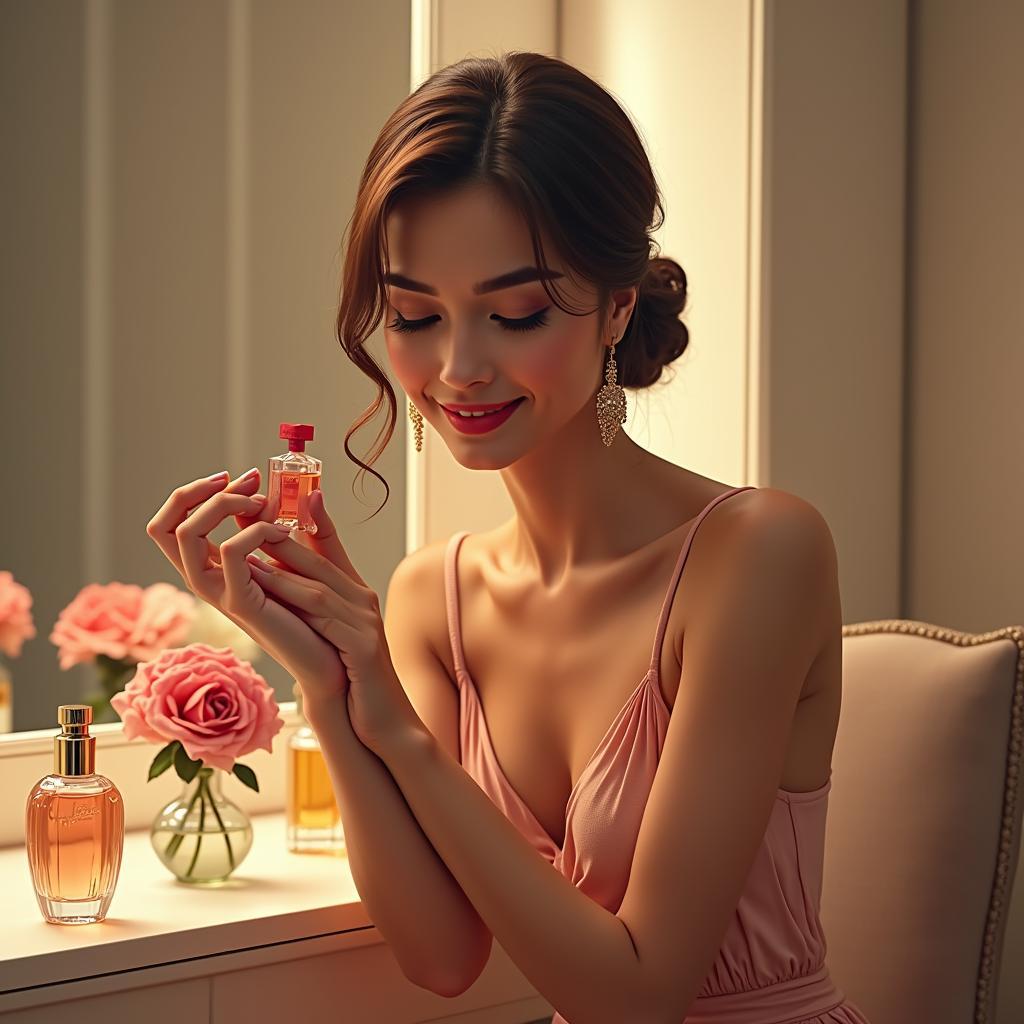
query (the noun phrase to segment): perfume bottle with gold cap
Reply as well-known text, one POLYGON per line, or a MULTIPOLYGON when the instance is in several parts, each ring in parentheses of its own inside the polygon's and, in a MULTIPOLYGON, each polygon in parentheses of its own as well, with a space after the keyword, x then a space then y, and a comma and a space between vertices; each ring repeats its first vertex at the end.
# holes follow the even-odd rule
POLYGON ((289 851, 299 853, 320 853, 339 856, 346 852, 343 826, 325 760, 317 738, 302 713, 302 689, 297 682, 293 687, 297 710, 302 717, 302 723, 289 738, 287 750, 287 793, 286 808, 287 842, 289 851))
POLYGON ((42 915, 48 922, 62 924, 86 924, 102 921, 106 916, 119 874, 124 840, 124 812, 121 794, 111 779, 95 772, 95 738, 89 732, 93 709, 87 704, 59 705, 57 719, 62 731, 54 737, 54 772, 39 780, 27 797, 25 822, 26 846, 33 884, 42 915))

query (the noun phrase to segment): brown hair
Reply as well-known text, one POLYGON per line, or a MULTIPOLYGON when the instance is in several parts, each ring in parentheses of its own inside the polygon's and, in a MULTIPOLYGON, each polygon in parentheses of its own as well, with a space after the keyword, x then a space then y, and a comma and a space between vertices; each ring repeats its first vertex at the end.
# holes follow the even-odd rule
MULTIPOLYGON (((601 309, 615 290, 639 285, 639 295, 627 328, 615 351, 619 385, 636 390, 657 383, 663 367, 679 357, 688 345, 688 329, 679 317, 686 303, 687 278, 680 264, 661 256, 649 233, 664 221, 664 207, 651 165, 634 124, 613 97, 590 77, 562 60, 533 52, 511 51, 496 57, 470 57, 438 70, 409 95, 387 120, 372 147, 361 176, 344 261, 336 336, 350 359, 379 387, 377 397, 345 434, 344 448, 348 457, 382 481, 389 496, 387 481, 371 467, 390 441, 396 422, 397 400, 388 376, 363 345, 382 320, 387 302, 383 278, 387 262, 386 219, 401 198, 482 183, 493 186, 523 214, 531 234, 537 266, 545 267, 540 228, 554 243, 571 279, 577 274, 597 288, 601 309), (352 453, 348 440, 383 407, 385 396, 389 407, 387 421, 376 437, 366 464, 352 453)), ((548 296, 564 311, 576 316, 552 292, 552 282, 542 281, 548 296)))

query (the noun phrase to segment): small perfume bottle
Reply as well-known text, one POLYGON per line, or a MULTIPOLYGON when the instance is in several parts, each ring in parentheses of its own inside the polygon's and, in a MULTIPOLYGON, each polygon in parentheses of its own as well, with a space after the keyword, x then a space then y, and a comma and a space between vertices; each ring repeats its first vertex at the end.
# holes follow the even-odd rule
POLYGON ((13 689, 10 676, 4 666, 0 663, 0 733, 10 733, 13 729, 13 689))
POLYGON ((120 870, 124 836, 124 811, 121 793, 110 779, 94 772, 96 738, 88 733, 93 709, 85 704, 59 705, 57 718, 62 730, 54 739, 54 773, 41 778, 27 797, 25 822, 26 848, 35 892, 42 915, 48 922, 62 924, 90 924, 105 919, 120 870))
POLYGON ((279 436, 289 440, 288 452, 268 459, 268 482, 267 501, 272 505, 279 493, 281 499, 280 510, 275 522, 314 534, 317 528, 309 511, 308 504, 312 491, 320 487, 322 464, 320 460, 305 453, 305 442, 313 440, 314 426, 309 424, 280 423, 279 436))
MULTIPOLYGON (((324 757, 315 734, 303 716, 303 724, 289 737, 287 760, 287 802, 286 813, 288 850, 292 852, 343 855, 346 849, 342 822, 324 757)), ((302 691, 297 682, 293 687, 298 712, 302 714, 302 691)))

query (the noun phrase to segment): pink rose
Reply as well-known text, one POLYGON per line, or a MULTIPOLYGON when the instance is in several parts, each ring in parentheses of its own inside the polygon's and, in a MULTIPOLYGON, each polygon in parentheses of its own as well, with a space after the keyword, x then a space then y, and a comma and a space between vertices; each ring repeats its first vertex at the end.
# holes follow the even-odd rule
POLYGON ((265 679, 228 647, 215 648, 205 643, 196 643, 163 651, 154 661, 141 663, 125 689, 111 698, 111 705, 124 721, 124 734, 129 740, 138 736, 157 744, 179 740, 190 758, 230 772, 236 759, 258 748, 272 752, 272 739, 284 725, 273 691, 265 679))
POLYGON ((27 588, 15 581, 12 574, 6 570, 0 572, 0 649, 10 657, 20 657, 23 642, 36 636, 36 631, 30 610, 33 600, 27 588))
POLYGON ((168 583, 156 583, 144 589, 138 585, 114 582, 104 585, 92 583, 84 587, 67 607, 62 610, 49 638, 59 648, 61 669, 67 669, 78 663, 89 661, 101 653, 115 660, 140 661, 153 658, 165 648, 175 646, 184 639, 196 615, 195 598, 168 583))

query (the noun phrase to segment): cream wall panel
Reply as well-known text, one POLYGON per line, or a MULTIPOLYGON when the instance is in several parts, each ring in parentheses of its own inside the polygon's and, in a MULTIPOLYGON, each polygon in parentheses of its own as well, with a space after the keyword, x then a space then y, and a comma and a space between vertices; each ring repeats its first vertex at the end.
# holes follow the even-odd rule
POLYGON ((832 528, 839 556, 844 622, 896 615, 900 612, 904 403, 903 376, 906 3, 881 0, 849 5, 802 2, 766 4, 763 89, 764 123, 763 222, 760 339, 763 357, 760 385, 764 403, 759 421, 762 483, 800 494, 818 506, 832 528))
POLYGON ((1020 473, 1024 436, 1024 304, 1021 300, 1024 232, 1024 5, 1011 3, 947 4, 915 4, 912 159, 910 177, 909 367, 906 506, 905 610, 910 614, 972 632, 1024 621, 1024 474, 1020 473))
POLYGON ((753 482, 746 447, 746 418, 748 414, 750 170, 751 14, 747 0, 727 0, 708 5, 697 0, 651 0, 640 5, 622 0, 569 0, 563 5, 562 56, 598 80, 619 100, 641 132, 663 196, 667 218, 655 237, 664 255, 677 259, 688 275, 688 303, 682 317, 690 332, 689 346, 653 389, 627 393, 629 416, 624 429, 640 444, 669 461, 734 484, 753 482))

